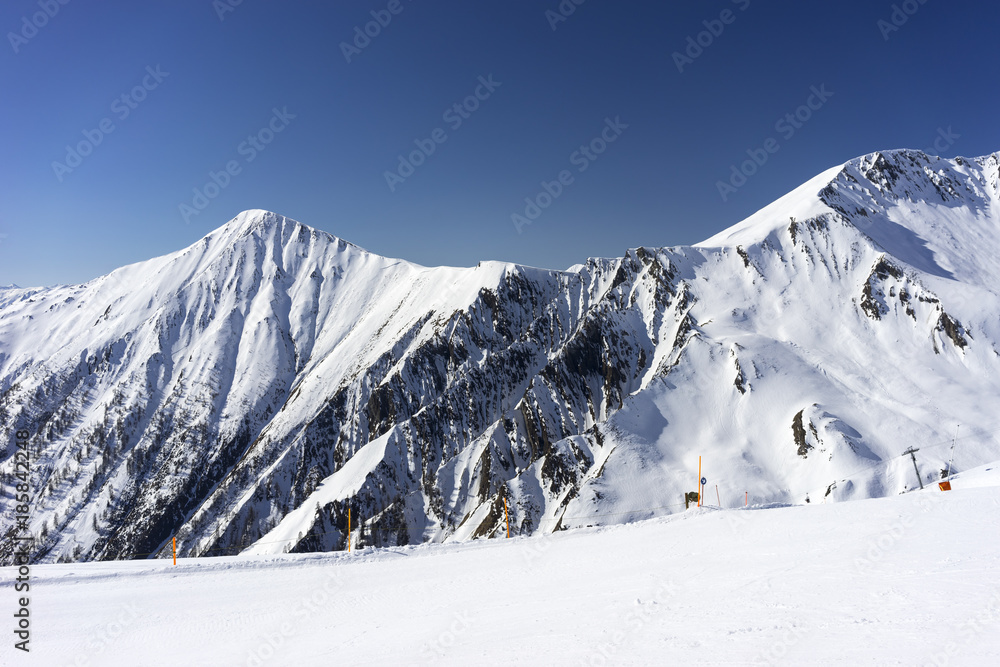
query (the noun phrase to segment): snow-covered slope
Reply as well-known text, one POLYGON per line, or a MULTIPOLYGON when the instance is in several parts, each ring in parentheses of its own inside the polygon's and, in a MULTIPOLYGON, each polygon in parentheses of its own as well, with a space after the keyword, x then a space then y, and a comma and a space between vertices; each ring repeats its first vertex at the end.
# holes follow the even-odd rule
POLYGON ((127 267, 82 286, 0 290, 0 434, 27 428, 39 449, 33 522, 41 560, 159 555, 174 535, 182 555, 346 549, 349 523, 354 545, 390 545, 482 537, 528 533, 621 522, 684 510, 684 493, 696 490, 701 455, 708 502, 818 502, 889 495, 917 485, 912 459, 901 452, 913 445, 924 483, 947 467, 955 428, 962 425, 953 463, 958 471, 1000 458, 1000 279, 1000 155, 948 161, 910 150, 866 155, 822 174, 731 229, 695 247, 638 248, 617 259, 595 259, 561 272, 493 262, 470 268, 429 268, 381 257, 272 213, 250 210, 184 251, 127 267))
MULTIPOLYGON (((53 564, 32 567, 32 660, 45 665, 245 666, 354 664, 433 665, 996 665, 1000 657, 1000 513, 999 465, 975 476, 986 488, 970 488, 959 478, 949 494, 933 490, 861 502, 774 508, 703 509, 635 524, 468 543, 355 550, 351 553, 229 557, 132 562, 53 564)), ((18 664, 10 641, 0 646, 0 663, 18 664)), ((1 568, 5 582, 14 568, 1 568)))

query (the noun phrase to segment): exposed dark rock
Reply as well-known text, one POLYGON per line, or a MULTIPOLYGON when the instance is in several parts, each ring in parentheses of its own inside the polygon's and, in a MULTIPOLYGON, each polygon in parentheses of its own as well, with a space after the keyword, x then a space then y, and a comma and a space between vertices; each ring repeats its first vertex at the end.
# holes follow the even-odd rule
POLYGON ((800 410, 794 417, 792 423, 793 438, 796 446, 798 455, 806 458, 809 451, 814 448, 806 441, 806 433, 803 421, 803 416, 804 410, 800 410))

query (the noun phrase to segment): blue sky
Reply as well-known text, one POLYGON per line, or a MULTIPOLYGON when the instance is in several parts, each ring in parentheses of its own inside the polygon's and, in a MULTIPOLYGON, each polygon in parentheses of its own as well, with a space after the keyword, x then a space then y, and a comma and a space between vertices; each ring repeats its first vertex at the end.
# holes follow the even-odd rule
POLYGON ((730 226, 824 169, 875 149, 939 147, 938 154, 974 156, 1000 150, 997 107, 999 9, 969 1, 803 3, 726 0, 706 2, 397 0, 362 1, 186 0, 159 1, 5 0, 0 18, 0 284, 38 285, 83 282, 123 265, 184 248, 246 208, 271 209, 377 252, 429 265, 471 265, 488 258, 561 269, 592 256, 620 256, 629 247, 692 244, 730 226), (777 148, 745 183, 722 196, 717 185, 770 138, 777 148))

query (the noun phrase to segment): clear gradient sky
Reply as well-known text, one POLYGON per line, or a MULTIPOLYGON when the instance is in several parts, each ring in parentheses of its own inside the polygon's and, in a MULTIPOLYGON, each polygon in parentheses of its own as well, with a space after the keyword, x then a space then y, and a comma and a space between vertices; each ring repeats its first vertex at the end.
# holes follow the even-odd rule
POLYGON ((629 247, 690 244, 716 234, 828 167, 881 148, 936 148, 937 154, 975 156, 1000 150, 998 107, 1000 5, 967 0, 796 2, 753 0, 666 2, 615 0, 349 0, 332 2, 284 0, 4 0, 0 19, 0 284, 39 285, 84 282, 120 266, 184 248, 246 208, 270 209, 378 252, 428 265, 470 265, 487 258, 561 269, 592 256, 620 256, 629 247), (770 138, 778 150, 724 201, 717 185, 770 138), (526 199, 543 193, 542 180, 559 196, 518 234, 511 215, 525 215, 526 199), (410 172, 398 159, 418 149, 415 140, 435 150, 410 172), (198 200, 212 173, 223 185, 198 200), (374 16, 388 24, 366 26, 376 37, 356 38, 374 16), (798 109, 805 122, 778 122, 798 109))

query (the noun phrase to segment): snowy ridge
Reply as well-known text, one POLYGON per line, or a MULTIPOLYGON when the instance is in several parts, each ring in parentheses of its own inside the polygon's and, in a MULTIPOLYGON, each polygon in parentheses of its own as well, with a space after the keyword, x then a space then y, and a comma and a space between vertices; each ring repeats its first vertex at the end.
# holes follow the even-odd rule
POLYGON ((923 482, 939 478, 957 425, 963 424, 954 467, 960 471, 1000 458, 1000 297, 995 291, 1000 272, 1000 172, 998 155, 949 161, 912 151, 885 151, 830 169, 740 224, 694 247, 638 248, 617 259, 594 259, 563 272, 492 262, 469 268, 429 268, 377 255, 273 213, 249 210, 181 252, 129 266, 84 285, 0 291, 0 431, 26 428, 37 434, 36 515, 32 518, 41 560, 155 556, 175 534, 183 555, 346 550, 349 509, 354 548, 491 537, 506 533, 505 515, 515 534, 549 533, 564 528, 625 522, 683 511, 684 493, 695 490, 699 454, 705 462, 707 500, 734 507, 748 494, 759 502, 828 502, 896 494, 917 485, 911 460, 899 456, 908 445, 918 446, 923 482))

